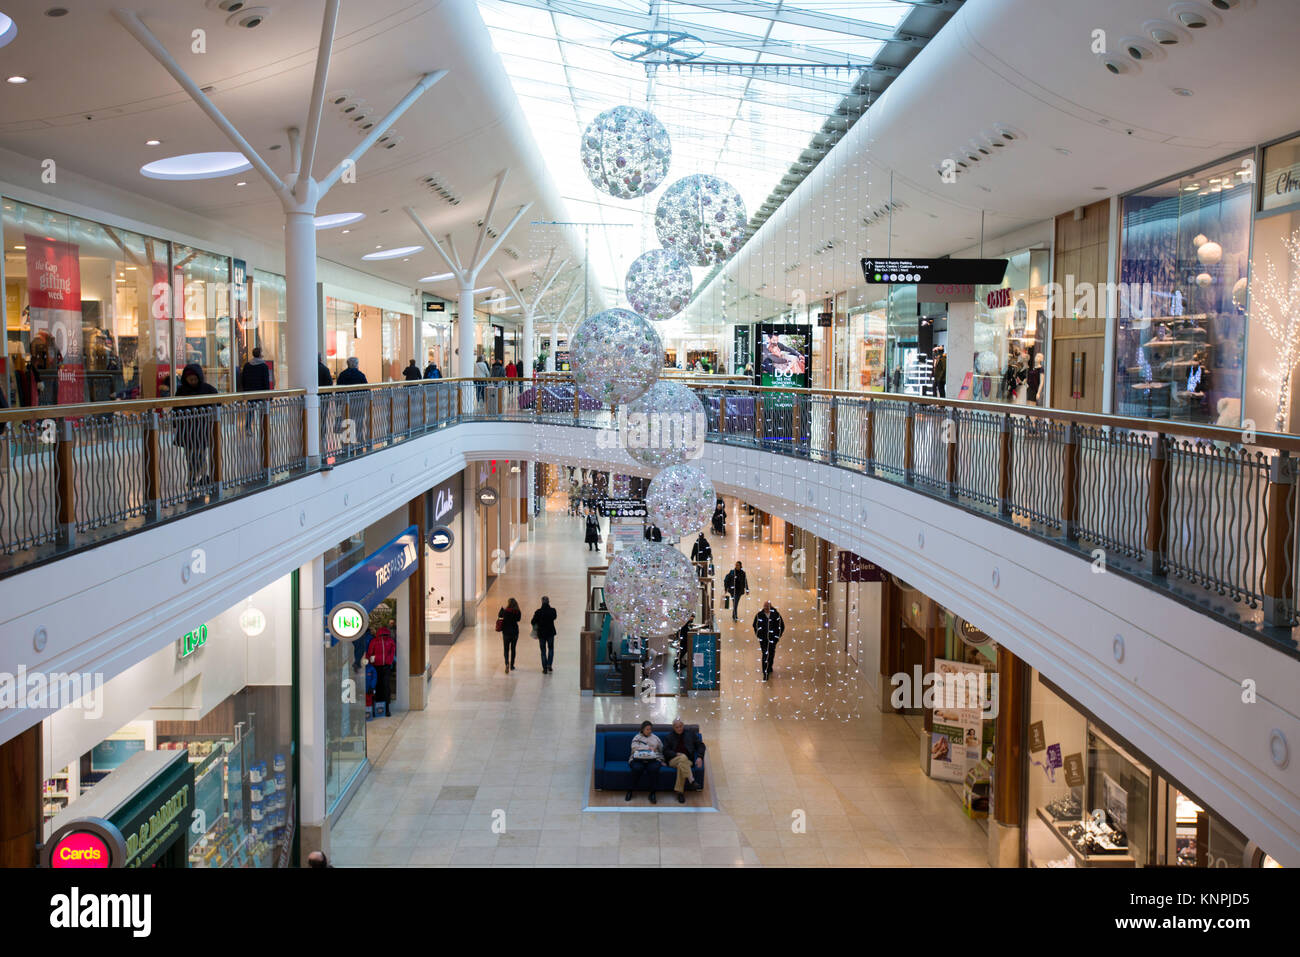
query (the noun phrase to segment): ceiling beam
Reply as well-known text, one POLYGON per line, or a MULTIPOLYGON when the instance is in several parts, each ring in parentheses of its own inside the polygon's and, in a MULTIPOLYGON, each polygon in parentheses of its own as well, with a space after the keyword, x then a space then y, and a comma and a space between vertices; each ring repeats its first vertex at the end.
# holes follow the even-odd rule
POLYGON ((855 37, 878 40, 890 39, 896 28, 882 24, 791 7, 781 4, 765 3, 752 0, 677 0, 678 4, 717 12, 734 14, 792 25, 802 26, 855 37))

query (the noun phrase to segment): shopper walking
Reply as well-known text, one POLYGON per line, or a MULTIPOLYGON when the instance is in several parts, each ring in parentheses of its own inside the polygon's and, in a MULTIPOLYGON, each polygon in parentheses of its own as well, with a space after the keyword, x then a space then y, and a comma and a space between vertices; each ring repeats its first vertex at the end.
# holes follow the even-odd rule
POLYGON ((359 369, 359 359, 355 355, 346 359, 346 368, 339 373, 335 384, 342 386, 352 386, 368 384, 368 380, 364 373, 359 369))
POLYGON ((725 535, 726 513, 725 505, 722 499, 718 499, 715 508, 712 519, 712 527, 715 535, 725 535))
POLYGON ((760 646, 763 680, 770 680, 773 669, 776 646, 785 628, 782 615, 766 600, 762 608, 753 621, 753 629, 760 646))
POLYGON ((629 762, 631 773, 631 786, 625 795, 625 801, 631 801, 635 790, 639 789, 648 782, 650 804, 657 804, 656 789, 659 768, 664 764, 662 741, 653 733, 653 724, 649 721, 643 721, 638 734, 632 738, 629 762))
POLYGON ((554 642, 556 634, 556 628, 555 624, 557 616, 555 609, 549 604, 549 597, 543 596, 541 600, 541 606, 532 614, 531 623, 534 635, 538 641, 543 674, 553 672, 554 642))
POLYGON ((382 701, 384 716, 391 716, 391 698, 394 684, 396 653, 396 643, 391 628, 386 624, 381 624, 374 629, 374 635, 367 648, 367 657, 376 670, 377 678, 374 695, 375 709, 375 716, 378 716, 378 706, 382 701))
MULTIPOLYGON (((196 493, 210 481, 209 460, 214 423, 219 412, 214 404, 198 404, 174 408, 172 412, 175 443, 185 450, 190 490, 196 493)), ((197 362, 184 366, 176 392, 177 397, 205 395, 217 395, 217 389, 206 382, 202 368, 197 362)))
POLYGON ((727 601, 731 604, 732 621, 738 621, 738 613, 740 600, 748 591, 747 576, 740 561, 737 561, 734 568, 728 572, 724 579, 724 591, 727 601))
MULTIPOLYGON (((252 349, 251 357, 241 369, 239 387, 239 392, 250 392, 269 391, 272 387, 270 367, 262 357, 263 353, 260 346, 252 349)), ((251 433, 256 415, 265 405, 265 400, 248 400, 248 409, 244 417, 244 433, 251 433)))
POLYGON ((414 358, 411 358, 403 371, 403 377, 405 381, 418 381, 422 379, 423 375, 420 369, 417 365, 414 358))
POLYGON ((690 554, 692 562, 698 563, 697 570, 699 577, 703 578, 713 574, 712 560, 713 556, 711 546, 703 532, 700 532, 692 547, 690 554))
POLYGON ((431 356, 429 362, 425 368, 424 375, 424 379, 439 379, 443 377, 440 369, 434 359, 431 356))
POLYGON ((646 541, 657 542, 662 542, 663 536, 661 530, 655 525, 652 524, 645 527, 643 534, 646 541))
POLYGON ((585 528, 585 541, 588 547, 588 551, 597 550, 600 544, 600 533, 599 520, 594 512, 590 512, 586 517, 585 528))
POLYGON ((499 609, 496 629, 502 634, 504 660, 507 673, 515 669, 516 649, 519 633, 519 626, 522 616, 521 610, 515 598, 511 597, 504 608, 499 609))

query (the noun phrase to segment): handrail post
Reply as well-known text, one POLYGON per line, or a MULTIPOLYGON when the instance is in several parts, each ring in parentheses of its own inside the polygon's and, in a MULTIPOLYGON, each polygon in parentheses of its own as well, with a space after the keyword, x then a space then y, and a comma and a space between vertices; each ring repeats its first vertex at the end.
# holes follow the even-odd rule
POLYGON ((149 410, 144 417, 145 427, 144 436, 144 479, 145 483, 144 496, 147 521, 154 522, 160 518, 162 491, 160 425, 158 410, 149 410))
POLYGON ((758 393, 755 395, 754 408, 755 434, 758 448, 762 448, 765 440, 765 435, 766 431, 764 419, 765 415, 765 393, 758 393))
POLYGON ((580 416, 581 412, 580 399, 581 391, 575 379, 574 384, 573 413, 573 425, 576 426, 580 425, 580 416))
POLYGON ((874 475, 875 471, 874 443, 875 437, 875 402, 874 398, 868 398, 866 413, 864 417, 865 432, 864 441, 864 469, 867 474, 874 475))
POLYGON ((267 400, 263 405, 261 420, 261 430, 262 462, 265 481, 269 484, 272 477, 273 464, 271 418, 272 400, 267 400))
POLYGON ((366 440, 364 444, 364 451, 368 452, 373 449, 378 437, 378 431, 376 427, 376 413, 378 404, 375 400, 375 396, 369 389, 364 392, 367 405, 367 412, 366 419, 367 425, 366 440))
POLYGON ((1072 541, 1077 540, 1079 532, 1080 476, 1080 446, 1078 425, 1072 421, 1066 423, 1062 482, 1061 513, 1062 528, 1066 539, 1072 541))
POLYGON ((1169 506, 1168 483, 1167 436, 1163 433, 1156 433, 1150 447, 1147 537, 1146 550, 1152 575, 1163 576, 1167 573, 1167 533, 1169 506))
POLYGON ((998 501, 1000 515, 1007 518, 1011 513, 1013 442, 1013 422, 1010 413, 1004 413, 1000 424, 999 445, 998 501))
POLYGON ((726 388, 724 385, 719 391, 719 400, 718 423, 717 430, 721 441, 725 442, 726 430, 726 401, 727 399, 726 388))
POLYGON ((829 402, 828 417, 828 460, 831 465, 836 465, 838 460, 837 451, 838 402, 836 396, 832 395, 829 402))
POLYGON ((1288 628, 1292 622, 1294 592, 1293 563, 1289 554, 1288 543, 1294 548, 1294 512, 1296 481, 1295 462, 1285 450, 1270 463, 1267 514, 1268 528, 1265 546, 1264 615, 1267 625, 1288 628))
MULTIPOLYGON (((224 412, 229 409, 234 409, 239 403, 229 405, 219 405, 215 407, 212 417, 211 426, 212 431, 211 452, 211 475, 214 488, 213 493, 214 500, 222 499, 224 476, 223 451, 223 426, 222 417, 224 412)), ((196 413, 200 409, 195 407, 196 413)))
POLYGON ((914 427, 914 404, 909 401, 906 405, 904 425, 904 437, 903 460, 904 482, 911 484, 914 480, 914 442, 915 438, 914 427))
POLYGON ((943 435, 946 442, 946 493, 949 498, 956 498, 959 479, 959 422, 955 409, 948 408, 948 415, 943 424, 943 435))
POLYGON ((458 422, 463 414, 463 393, 465 385, 462 381, 456 384, 456 418, 458 422))
MULTIPOLYGON (((330 402, 330 395, 321 395, 320 402, 318 425, 320 432, 319 443, 320 457, 323 463, 329 454, 326 434, 329 420, 327 409, 330 402)), ((302 421, 302 442, 301 453, 304 466, 309 467, 310 457, 309 449, 310 445, 309 431, 310 427, 310 417, 305 398, 301 413, 302 421)))
POLYGON ((56 541, 59 546, 70 547, 76 545, 75 456, 74 452, 76 439, 72 421, 65 417, 57 420, 57 442, 55 460, 55 488, 58 495, 56 541))

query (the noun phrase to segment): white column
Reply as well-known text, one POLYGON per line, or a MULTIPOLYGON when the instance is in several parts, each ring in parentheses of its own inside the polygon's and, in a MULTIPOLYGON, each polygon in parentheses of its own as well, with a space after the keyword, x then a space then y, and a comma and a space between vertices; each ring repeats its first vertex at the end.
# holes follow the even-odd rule
POLYGON ((958 398, 965 374, 973 372, 975 302, 952 302, 948 303, 947 342, 945 350, 947 354, 946 397, 950 399, 958 398))
POLYGON ((550 335, 549 341, 548 358, 546 367, 546 371, 552 373, 556 371, 556 361, 555 357, 557 345, 557 338, 555 329, 553 325, 550 335))
POLYGON ((289 384, 293 389, 306 389, 306 441, 310 468, 319 464, 320 450, 319 402, 317 368, 317 354, 321 350, 318 334, 316 275, 316 233, 314 219, 315 183, 308 185, 310 203, 296 210, 286 211, 285 229, 287 342, 289 354, 289 384))
POLYGON ((478 574, 477 538, 479 534, 475 478, 477 465, 472 462, 467 464, 464 473, 462 536, 462 604, 463 622, 466 627, 472 627, 476 622, 478 574))
POLYGON ((299 567, 298 615, 299 749, 299 787, 302 829, 301 852, 304 859, 310 851, 319 849, 328 852, 329 840, 326 795, 325 695, 331 693, 343 695, 343 688, 326 689, 325 684, 325 649, 324 618, 325 572, 323 555, 299 567))
POLYGON ((400 712, 409 711, 411 706, 410 679, 410 661, 410 637, 408 633, 410 617, 410 589, 414 579, 409 579, 394 591, 395 608, 396 656, 393 681, 395 685, 396 708, 400 712))
POLYGON ((460 286, 458 302, 459 346, 460 353, 457 369, 457 375, 462 378, 472 378, 475 362, 475 328, 473 282, 472 277, 469 282, 460 286))
POLYGON ((517 359, 523 366, 520 370, 520 377, 529 377, 532 373, 532 364, 535 333, 533 311, 526 308, 523 319, 522 340, 517 359))
POLYGON ((535 533, 535 471, 537 463, 530 461, 526 461, 521 464, 521 475, 526 485, 525 493, 527 514, 525 519, 530 537, 535 533))

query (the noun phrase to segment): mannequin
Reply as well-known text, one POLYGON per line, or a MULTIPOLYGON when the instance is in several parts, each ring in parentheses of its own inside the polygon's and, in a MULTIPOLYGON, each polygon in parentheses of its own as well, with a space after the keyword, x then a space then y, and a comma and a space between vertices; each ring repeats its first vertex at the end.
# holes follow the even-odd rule
POLYGON ((1027 380, 1027 387, 1026 391, 1028 402, 1034 405, 1041 406, 1044 383, 1044 357, 1042 353, 1038 353, 1035 357, 1033 367, 1028 371, 1027 380))

